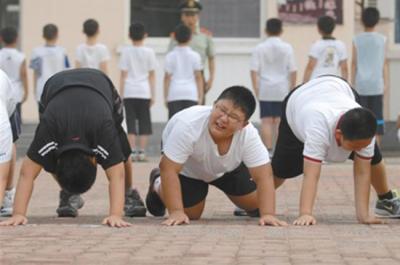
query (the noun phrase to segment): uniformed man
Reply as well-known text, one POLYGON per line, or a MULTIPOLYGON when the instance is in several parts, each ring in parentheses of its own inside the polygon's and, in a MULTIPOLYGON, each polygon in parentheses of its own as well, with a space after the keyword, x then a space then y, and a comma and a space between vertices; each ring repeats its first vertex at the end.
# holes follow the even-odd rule
MULTIPOLYGON (((210 89, 214 80, 215 72, 215 63, 214 59, 215 55, 214 46, 211 32, 206 29, 199 27, 199 13, 202 9, 201 4, 194 0, 187 0, 179 6, 181 13, 181 20, 183 24, 191 28, 192 32, 192 38, 189 44, 191 48, 200 54, 203 66, 205 66, 208 62, 208 80, 205 80, 205 76, 203 71, 203 82, 204 86, 203 101, 203 105, 205 102, 205 95, 210 89)), ((172 50, 177 44, 177 43, 172 36, 169 46, 168 51, 172 50)))

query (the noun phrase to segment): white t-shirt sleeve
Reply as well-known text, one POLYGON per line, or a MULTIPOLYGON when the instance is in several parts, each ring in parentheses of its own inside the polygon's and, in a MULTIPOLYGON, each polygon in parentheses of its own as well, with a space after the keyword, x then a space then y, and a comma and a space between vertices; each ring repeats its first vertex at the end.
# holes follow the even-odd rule
POLYGON ((102 45, 100 51, 101 57, 100 62, 102 62, 107 61, 111 59, 110 53, 108 49, 105 45, 102 45))
POLYGON ((202 64, 200 55, 198 53, 194 53, 193 56, 193 68, 195 71, 199 71, 203 70, 203 66, 202 64))
POLYGON ((316 116, 315 117, 311 117, 306 120, 310 121, 304 125, 306 129, 304 146, 303 155, 306 158, 313 160, 321 161, 321 162, 325 160, 329 147, 330 143, 329 138, 329 127, 321 120, 316 116))
POLYGON ((319 46, 317 41, 316 43, 314 43, 311 47, 309 52, 309 56, 315 58, 316 60, 319 56, 319 46))
POLYGON ((76 50, 76 61, 80 62, 81 64, 83 61, 83 54, 82 47, 80 46, 78 46, 76 50))
POLYGON ((297 70, 295 58, 293 48, 291 47, 289 47, 289 63, 288 68, 289 72, 293 72, 297 70))
POLYGON ((338 55, 339 57, 339 61, 341 61, 346 60, 348 56, 347 57, 347 52, 345 44, 343 42, 339 42, 339 51, 338 55))
POLYGON ((259 72, 260 65, 258 51, 259 50, 255 49, 252 51, 250 63, 250 70, 259 72))
POLYGON ((249 168, 257 167, 269 163, 270 161, 268 152, 259 135, 257 130, 253 127, 249 127, 251 128, 247 128, 248 132, 245 139, 243 157, 242 159, 244 164, 249 168))
POLYGON ((169 73, 170 75, 173 71, 173 65, 171 57, 171 54, 167 54, 166 58, 165 56, 164 68, 165 72, 169 73))
POLYGON ((125 51, 127 50, 122 50, 120 58, 119 65, 120 70, 127 71, 129 67, 128 56, 127 52, 125 51))
POLYGON ((154 51, 155 50, 150 50, 149 55, 148 66, 148 70, 151 71, 155 70, 157 67, 157 62, 156 55, 154 51))
POLYGON ((0 122, 0 164, 3 163, 10 161, 12 156, 12 140, 13 140, 11 127, 8 119, 4 119, 4 121, 0 122))
POLYGON ((189 125, 183 122, 179 121, 172 126, 174 126, 167 136, 163 137, 163 152, 168 158, 176 163, 180 164, 184 164, 193 152, 194 145, 194 141, 193 137, 192 130, 189 125))

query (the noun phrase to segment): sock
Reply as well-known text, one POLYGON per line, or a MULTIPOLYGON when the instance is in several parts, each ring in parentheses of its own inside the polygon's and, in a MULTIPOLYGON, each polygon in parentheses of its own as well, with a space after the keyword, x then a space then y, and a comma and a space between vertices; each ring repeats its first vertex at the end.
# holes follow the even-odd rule
POLYGON ((157 178, 154 182, 153 188, 156 193, 159 194, 160 194, 161 184, 161 179, 162 178, 158 177, 157 178))
POLYGON ((378 196, 379 200, 384 200, 384 199, 388 200, 393 199, 394 196, 393 195, 392 191, 387 191, 389 192, 379 195, 378 196))

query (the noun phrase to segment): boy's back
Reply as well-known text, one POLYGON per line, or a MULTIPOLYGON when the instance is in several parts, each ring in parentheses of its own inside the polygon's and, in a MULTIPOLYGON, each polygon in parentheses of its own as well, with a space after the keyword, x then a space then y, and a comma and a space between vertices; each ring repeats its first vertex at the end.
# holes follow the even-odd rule
POLYGON ((339 69, 340 62, 347 59, 347 54, 345 45, 342 41, 331 38, 324 39, 316 41, 312 46, 308 55, 316 60, 316 65, 312 73, 311 78, 312 79, 321 75, 335 75, 340 76, 339 69))
POLYGON ((121 53, 120 65, 120 69, 128 72, 128 75, 125 81, 124 97, 139 98, 150 98, 151 94, 150 96, 149 72, 155 70, 157 65, 155 53, 153 49, 143 46, 135 46, 131 45, 124 48, 121 53))
POLYGON ((50 46, 46 45, 35 48, 32 53, 31 59, 30 66, 35 72, 37 76, 36 85, 36 93, 35 98, 39 103, 43 88, 45 83, 52 75, 68 68, 69 64, 66 54, 66 50, 62 47, 58 46, 50 46))
POLYGON ((355 87, 361 95, 378 95, 383 93, 384 86, 383 73, 385 58, 385 53, 386 37, 376 32, 364 32, 354 37, 353 42, 357 55, 356 60, 357 62, 355 80, 355 87))
POLYGON ((13 85, 13 95, 16 101, 17 102, 21 102, 23 98, 23 90, 21 76, 21 66, 25 59, 24 54, 14 48, 8 48, 6 47, 0 50, 0 68, 6 73, 8 77, 11 81, 13 85))
POLYGON ((108 49, 104 44, 98 43, 97 43, 93 45, 89 45, 85 43, 81 43, 77 48, 76 53, 76 59, 79 63, 81 68, 82 67, 89 68, 100 69, 100 64, 103 62, 110 60, 110 55, 108 49))

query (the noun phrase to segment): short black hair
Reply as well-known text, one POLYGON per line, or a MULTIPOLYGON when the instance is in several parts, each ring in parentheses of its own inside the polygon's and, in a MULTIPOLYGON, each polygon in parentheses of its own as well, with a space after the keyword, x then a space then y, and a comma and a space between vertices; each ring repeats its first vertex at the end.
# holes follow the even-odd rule
POLYGON ((282 22, 281 20, 276 18, 271 18, 273 19, 268 19, 266 22, 266 28, 265 28, 267 33, 271 35, 277 35, 281 33, 282 31, 282 22))
POLYGON ((248 120, 253 114, 255 110, 256 106, 256 101, 254 96, 251 91, 247 88, 243 86, 233 86, 226 88, 219 96, 215 102, 215 103, 220 100, 228 100, 232 101, 234 106, 239 108, 243 111, 245 115, 245 119, 248 120))
POLYGON ((17 39, 18 35, 17 30, 13 27, 6 27, 1 30, 1 35, 3 42, 7 45, 9 45, 15 43, 17 39))
POLYGON ((353 140, 359 140, 368 139, 374 137, 376 133, 377 127, 377 121, 375 115, 369 110, 365 108, 355 108, 348 111, 341 117, 338 128, 340 129, 343 135, 344 139, 352 141, 353 140))
POLYGON ((362 13, 362 22, 365 27, 374 27, 379 21, 380 17, 380 13, 378 9, 374 7, 367 7, 369 8, 365 8, 362 13))
POLYGON ((83 31, 88 37, 92 37, 93 36, 98 32, 99 26, 98 22, 96 20, 92 19, 87 19, 83 24, 83 31))
POLYGON ((80 194, 86 192, 92 186, 95 181, 96 177, 97 166, 90 161, 90 156, 80 150, 76 149, 72 149, 62 153, 58 158, 58 161, 56 169, 56 178, 61 187, 67 191, 74 194, 80 194))
POLYGON ((327 34, 332 34, 335 28, 335 20, 330 16, 320 16, 317 23, 318 28, 322 33, 327 34))
POLYGON ((132 23, 129 28, 129 36, 132 40, 137 41, 143 40, 144 37, 146 32, 145 33, 145 28, 143 24, 138 22, 134 22, 136 23, 132 23))
POLYGON ((191 38, 192 33, 190 28, 183 24, 179 24, 175 29, 174 32, 175 38, 177 42, 181 44, 184 43, 188 42, 191 38))
POLYGON ((43 28, 43 38, 47 40, 52 40, 56 38, 58 34, 58 29, 56 25, 54 24, 46 24, 43 28))

